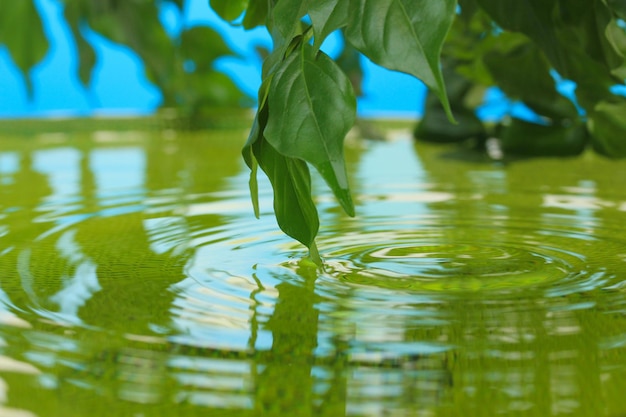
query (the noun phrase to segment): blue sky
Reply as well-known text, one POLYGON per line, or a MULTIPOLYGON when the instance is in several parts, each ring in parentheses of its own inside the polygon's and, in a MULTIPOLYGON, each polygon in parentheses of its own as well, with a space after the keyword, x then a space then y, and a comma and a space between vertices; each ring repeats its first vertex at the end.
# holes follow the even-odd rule
MULTIPOLYGON (((160 92, 146 80, 141 62, 131 50, 111 42, 96 33, 91 32, 89 40, 97 51, 98 59, 89 88, 84 88, 77 79, 76 47, 63 16, 63 6, 59 0, 35 0, 36 6, 44 19, 45 31, 50 43, 50 49, 42 62, 30 71, 34 88, 33 98, 28 98, 23 78, 13 63, 7 49, 0 45, 0 118, 62 116, 106 114, 114 115, 127 114, 150 114, 158 107, 161 100, 160 92)), ((162 9, 162 20, 168 31, 173 34, 185 27, 208 25, 222 33, 228 44, 243 57, 220 60, 216 65, 217 69, 230 75, 242 89, 253 97, 260 82, 260 62, 254 53, 254 46, 258 44, 270 45, 269 38, 263 28, 247 32, 223 22, 210 10, 207 0, 187 0, 184 13, 180 14, 174 6, 165 5, 162 9)), ((419 81, 407 75, 388 71, 374 65, 364 59, 365 74, 364 87, 365 96, 359 101, 359 113, 364 114, 418 116, 425 90, 419 81)), ((337 41, 331 37, 324 47, 330 55, 336 52, 337 41)))

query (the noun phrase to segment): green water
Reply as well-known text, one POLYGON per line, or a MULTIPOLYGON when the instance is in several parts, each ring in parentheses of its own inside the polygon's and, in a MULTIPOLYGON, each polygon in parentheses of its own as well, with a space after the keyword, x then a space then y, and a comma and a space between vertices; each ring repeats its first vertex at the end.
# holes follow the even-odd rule
POLYGON ((455 149, 412 144, 407 130, 390 130, 391 142, 350 141, 347 148, 350 176, 357 205, 357 218, 347 218, 318 178, 314 181, 323 226, 317 244, 327 264, 323 273, 300 261, 306 250, 279 232, 271 213, 271 193, 267 181, 261 182, 261 220, 255 220, 247 192, 248 174, 238 153, 247 133, 244 128, 200 133, 84 131, 74 134, 51 133, 0 137, 0 415, 10 417, 147 416, 626 416, 626 161, 610 161, 590 154, 574 159, 533 159, 498 165, 478 157, 467 158, 455 149))

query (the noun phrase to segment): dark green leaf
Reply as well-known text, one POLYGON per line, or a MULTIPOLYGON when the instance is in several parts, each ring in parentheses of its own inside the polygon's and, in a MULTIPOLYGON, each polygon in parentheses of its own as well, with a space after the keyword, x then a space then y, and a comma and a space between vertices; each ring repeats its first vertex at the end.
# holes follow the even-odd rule
POLYGON ((607 40, 611 45, 616 54, 619 56, 620 60, 619 64, 613 66, 611 73, 622 80, 626 79, 626 31, 618 25, 616 19, 612 19, 606 29, 606 36, 607 40))
POLYGON ((226 44, 221 36, 214 30, 205 26, 196 26, 182 32, 181 37, 180 50, 183 60, 189 60, 194 62, 196 71, 207 71, 212 69, 213 63, 217 58, 234 54, 226 44))
POLYGON ((64 15, 68 23, 76 42, 78 55, 78 63, 79 67, 78 72, 81 83, 86 87, 90 85, 92 72, 96 62, 96 55, 94 50, 81 33, 80 28, 81 22, 85 19, 85 15, 88 10, 86 6, 79 2, 70 2, 65 6, 64 15))
POLYGON ((48 41, 44 33, 41 19, 34 5, 33 1, 29 0, 9 1, 4 0, 0 4, 0 44, 6 45, 16 66, 20 69, 25 77, 29 94, 31 93, 32 87, 28 75, 28 71, 45 57, 48 49, 48 41))
POLYGON ((254 154, 253 145, 258 141, 263 140, 263 132, 267 123, 267 119, 268 113, 266 105, 261 105, 255 116, 251 130, 246 143, 243 148, 242 155, 247 165, 251 170, 249 182, 249 186, 252 204, 253 206, 255 217, 259 218, 260 214, 258 196, 258 185, 257 178, 258 162, 254 154))
POLYGON ((347 40, 374 62, 389 69, 401 71, 418 77, 440 98, 451 120, 453 120, 447 99, 439 61, 443 43, 454 19, 456 7, 456 0, 354 0, 350 2, 350 21, 346 31, 347 40))
POLYGON ((363 95, 362 85, 363 77, 363 69, 361 65, 361 55, 359 51, 354 48, 351 44, 344 42, 342 51, 335 61, 346 75, 347 75, 351 82, 355 93, 359 97, 363 95))
POLYGON ((491 16, 494 21, 504 29, 525 34, 538 44, 546 54, 552 63, 559 69, 564 68, 563 52, 556 35, 553 17, 557 0, 477 0, 480 6, 491 16))
POLYGON ((354 123, 356 116, 356 100, 350 81, 333 60, 320 51, 317 55, 311 45, 303 44, 300 49, 289 55, 275 73, 269 91, 268 102, 270 111, 266 130, 264 134, 267 139, 281 154, 294 158, 300 158, 312 164, 317 169, 333 191, 344 209, 350 215, 354 215, 354 208, 349 189, 343 153, 343 143, 345 136, 354 123))
MULTIPOLYGON (((578 118, 578 112, 574 104, 557 92, 554 80, 550 74, 551 68, 538 48, 533 44, 528 42, 506 52, 492 51, 484 56, 484 61, 497 85, 511 98, 521 100, 540 115, 549 117, 553 119, 578 118)), ((499 37, 506 37, 505 33, 499 37)))
POLYGON ((492 49, 496 37, 493 31, 493 22, 482 10, 476 9, 475 0, 467 0, 459 4, 463 7, 467 2, 470 15, 466 15, 463 8, 459 17, 455 19, 446 40, 442 53, 442 57, 447 96, 451 102, 455 101, 454 91, 450 91, 449 74, 445 71, 446 67, 453 68, 455 72, 478 85, 487 86, 493 85, 492 77, 486 69, 482 58, 484 54, 492 49))
MULTIPOLYGON (((610 71, 617 68, 624 64, 624 58, 620 51, 615 48, 616 44, 615 42, 619 43, 618 35, 617 31, 613 32, 614 38, 609 40, 610 30, 613 23, 617 24, 611 12, 599 2, 596 2, 592 13, 588 13, 590 22, 588 25, 591 41, 589 41, 586 51, 590 57, 604 63, 610 71)), ((622 39, 624 36, 624 31, 622 28, 622 39)))
POLYGON ((315 35, 314 42, 315 49, 319 49, 326 37, 331 33, 347 24, 349 16, 349 1, 345 0, 308 0, 309 4, 308 9, 308 13, 311 19, 315 35))
POLYGON ((74 32, 77 45, 79 62, 79 67, 78 72, 80 80, 85 87, 88 87, 91 82, 92 73, 97 60, 96 54, 93 48, 85 38, 80 33, 74 32))
POLYGON ((592 111, 597 102, 608 99, 612 96, 610 89, 616 82, 607 65, 603 60, 594 59, 588 51, 580 47, 584 43, 581 38, 588 34, 584 28, 578 27, 561 30, 559 34, 564 60, 566 64, 562 69, 557 69, 562 77, 573 80, 577 84, 576 95, 579 105, 588 111, 592 111))
POLYGON ((589 116, 588 121, 588 126, 592 136, 593 145, 596 150, 605 155, 612 157, 626 157, 626 102, 611 103, 604 101, 597 104, 593 111, 589 116))
POLYGON ((274 193, 274 209, 278 224, 285 233, 308 247, 312 246, 319 227, 319 222, 317 210, 311 196, 311 180, 308 166, 303 160, 284 156, 271 146, 269 142, 261 138, 252 145, 254 154, 260 166, 270 180, 274 193))
POLYGON ((238 107, 242 100, 242 94, 240 90, 228 76, 222 73, 214 71, 207 72, 198 72, 185 75, 190 94, 189 99, 193 107, 238 107))
POLYGON ((268 11, 268 0, 250 0, 243 21, 243 25, 245 29, 251 29, 255 27, 260 25, 264 25, 266 22, 268 11))
POLYGON ((232 21, 241 15, 246 8, 248 4, 248 0, 209 0, 210 6, 221 18, 227 21, 232 21))
POLYGON ((306 13, 306 0, 279 0, 272 11, 272 22, 270 30, 276 42, 276 39, 277 34, 284 43, 288 42, 298 34, 300 25, 300 20, 306 13))

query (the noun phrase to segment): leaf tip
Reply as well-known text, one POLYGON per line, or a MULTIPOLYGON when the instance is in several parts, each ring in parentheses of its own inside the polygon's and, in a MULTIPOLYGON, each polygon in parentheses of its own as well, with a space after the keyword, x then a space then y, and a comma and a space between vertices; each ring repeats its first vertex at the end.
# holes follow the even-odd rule
POLYGON ((439 94, 438 95, 444 109, 446 115, 449 122, 457 126, 458 122, 454 117, 447 95, 444 90, 444 92, 439 94))
POLYGON ((323 269, 323 262, 318 250, 318 249, 314 240, 313 240, 309 246, 309 259, 318 267, 323 269))

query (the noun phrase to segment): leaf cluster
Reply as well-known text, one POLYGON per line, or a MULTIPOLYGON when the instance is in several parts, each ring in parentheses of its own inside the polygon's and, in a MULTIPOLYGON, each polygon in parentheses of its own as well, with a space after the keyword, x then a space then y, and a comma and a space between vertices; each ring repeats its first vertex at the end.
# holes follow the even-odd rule
MULTIPOLYGON (((38 63, 44 58, 49 48, 47 40, 43 28, 42 21, 32 1, 5 1, 0 4, 0 45, 5 45, 12 56, 13 60, 22 73, 26 74, 38 63)), ((29 77, 25 77, 26 84, 29 95, 32 95, 32 83, 29 77)))
POLYGON ((284 232, 308 247, 314 262, 321 263, 314 241, 319 228, 318 214, 312 199, 309 165, 313 166, 324 179, 347 214, 354 216, 354 206, 350 193, 343 153, 343 140, 356 120, 356 97, 351 80, 337 63, 319 48, 327 36, 337 30, 342 30, 348 43, 376 63, 390 69, 404 72, 420 78, 440 99, 447 116, 452 119, 446 95, 439 59, 444 40, 453 21, 456 5, 456 0, 240 0, 209 0, 212 8, 225 19, 232 21, 238 19, 246 29, 265 24, 272 37, 274 49, 264 62, 256 119, 242 154, 251 170, 250 188, 255 209, 258 216, 257 185, 256 175, 259 166, 270 179, 274 192, 274 209, 279 225, 284 232))
MULTIPOLYGON (((240 90, 228 76, 213 69, 215 59, 235 55, 217 32, 207 27, 182 28, 178 36, 172 37, 165 31, 159 17, 161 2, 153 0, 61 0, 64 7, 64 15, 77 47, 79 79, 86 88, 90 85, 94 68, 97 62, 97 55, 89 39, 90 32, 94 32, 115 43, 129 47, 143 61, 148 79, 158 87, 163 97, 161 107, 174 107, 184 114, 192 117, 204 108, 224 106, 233 107, 241 106, 245 100, 240 90)), ((48 41, 43 30, 42 22, 32 0, 3 1, 0 7, 0 43, 7 46, 16 65, 25 74, 44 57, 48 49, 48 41)), ((182 13, 184 0, 168 0, 182 13)), ((30 80, 26 77, 27 85, 30 91, 30 80)))
MULTIPOLYGON (((247 29, 264 25, 273 39, 273 50, 265 57, 258 97, 258 110, 242 156, 251 170, 250 187, 255 214, 259 216, 257 174, 259 168, 269 177, 274 193, 274 209, 278 223, 283 231, 309 248, 312 260, 321 263, 315 242, 319 227, 318 213, 312 197, 310 167, 316 168, 348 215, 355 215, 343 154, 343 139, 356 120, 356 101, 360 77, 359 52, 378 65, 415 76, 429 88, 424 116, 416 128, 416 138, 440 142, 457 142, 476 137, 481 145, 490 137, 497 137, 505 153, 540 155, 575 155, 590 146, 599 153, 614 157, 626 156, 626 98, 613 92, 626 79, 626 3, 622 0, 457 0, 371 0, 208 0, 212 8, 224 19, 247 29), (509 117, 494 126, 486 124, 475 115, 485 92, 496 86, 511 99, 524 105, 536 115, 532 121, 509 117), (320 49, 326 37, 339 29, 347 43, 342 54, 335 61, 320 49), (576 96, 563 96, 555 80, 570 80, 576 84, 576 96)), ((143 60, 148 78, 162 90, 164 107, 172 106, 192 114, 207 106, 240 105, 242 95, 230 79, 212 68, 216 58, 233 54, 218 34, 207 27, 184 28, 177 37, 168 36, 159 20, 159 4, 166 0, 63 0, 66 20, 76 41, 79 57, 79 78, 88 86, 97 57, 87 36, 91 30, 132 49, 143 60)), ((6 44, 18 67, 26 74, 46 53, 48 46, 37 11, 32 0, 4 1, 0 7, 0 44, 6 44)), ((185 0, 169 0, 181 11, 185 0)))
POLYGON ((477 138, 482 142, 486 137, 498 137, 505 153, 529 155, 577 155, 589 146, 602 154, 614 157, 626 157, 626 142, 622 139, 626 128, 626 99, 613 93, 615 86, 624 84, 626 73, 626 34, 623 20, 626 10, 625 2, 613 0, 460 0, 460 12, 446 41, 442 54, 442 61, 452 109, 459 122, 456 126, 442 123, 444 110, 434 97, 427 98, 425 113, 416 130, 417 139, 441 142, 451 142, 477 138), (509 117, 494 126, 487 126, 476 117, 475 111, 485 90, 497 86, 510 99, 523 104, 536 115, 532 121, 509 117), (571 80, 576 84, 575 96, 567 98, 558 91, 558 80, 571 80))

